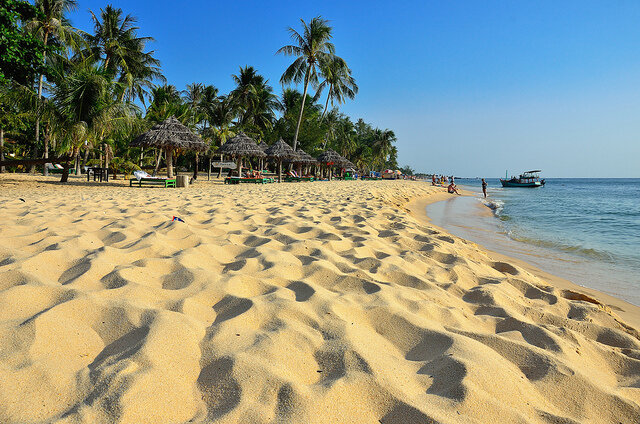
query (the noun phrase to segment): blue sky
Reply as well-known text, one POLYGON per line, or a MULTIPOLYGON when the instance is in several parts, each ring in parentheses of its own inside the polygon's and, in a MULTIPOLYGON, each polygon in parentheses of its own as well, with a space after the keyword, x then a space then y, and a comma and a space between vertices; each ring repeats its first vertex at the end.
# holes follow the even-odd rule
MULTIPOLYGON (((277 49, 289 42, 287 26, 300 27, 299 18, 307 20, 320 15, 332 22, 337 53, 348 61, 361 90, 357 97, 340 108, 355 120, 360 117, 376 126, 394 130, 398 138, 399 162, 421 171, 469 176, 495 177, 537 167, 548 177, 640 177, 640 1, 405 1, 244 2, 139 0, 110 2, 139 18, 140 34, 156 38, 149 46, 160 60, 167 81, 181 89, 190 82, 213 84, 226 94, 233 86, 231 76, 243 65, 253 65, 280 93, 279 77, 292 59, 274 54, 277 49)), ((71 15, 74 26, 90 31, 89 9, 96 12, 108 2, 92 0, 79 0, 79 9, 71 15)))

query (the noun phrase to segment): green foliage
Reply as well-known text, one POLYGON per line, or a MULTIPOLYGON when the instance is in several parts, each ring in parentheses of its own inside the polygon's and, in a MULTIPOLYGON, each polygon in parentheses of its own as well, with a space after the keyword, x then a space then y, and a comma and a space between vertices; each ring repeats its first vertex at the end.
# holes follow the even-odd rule
POLYGON ((328 25, 328 21, 318 16, 314 18, 307 24, 301 19, 303 30, 301 34, 289 26, 289 32, 294 44, 284 46, 275 53, 297 57, 294 61, 284 72, 280 80, 281 84, 298 83, 302 82, 304 86, 300 111, 293 139, 293 148, 296 149, 300 127, 302 123, 303 114, 309 83, 313 86, 318 86, 318 70, 328 69, 330 61, 335 60, 335 47, 330 41, 332 37, 332 27, 328 25))
POLYGON ((408 165, 400 168, 399 169, 403 174, 411 176, 414 175, 415 170, 413 169, 408 165))
POLYGON ((268 81, 262 76, 251 66, 247 66, 243 68, 241 67, 238 75, 231 75, 237 87, 228 95, 238 115, 238 119, 235 126, 237 131, 243 131, 249 135, 261 139, 265 138, 266 133, 272 129, 275 118, 275 110, 278 105, 277 98, 273 93, 272 87, 268 85, 268 81))
POLYGON ((137 19, 129 14, 125 16, 123 10, 109 5, 100 10, 99 16, 90 11, 94 25, 94 34, 83 34, 88 48, 78 53, 83 57, 90 57, 96 62, 100 62, 105 69, 120 83, 119 99, 133 100, 137 98, 144 103, 149 89, 153 88, 152 80, 156 79, 164 81, 164 78, 160 71, 160 62, 149 52, 144 52, 145 46, 148 42, 153 41, 153 37, 138 37, 137 32, 139 28, 135 26, 137 19))
POLYGON ((40 15, 38 10, 28 2, 17 0, 3 0, 0 4, 0 84, 5 85, 11 80, 25 85, 40 73, 45 73, 47 69, 44 65, 44 57, 45 47, 41 39, 26 29, 26 27, 22 24, 40 15))
MULTIPOLYGON (((25 85, 5 84, 0 91, 0 125, 12 139, 11 151, 18 156, 34 154, 35 122, 40 123, 40 149, 48 142, 57 153, 71 153, 85 164, 98 165, 110 161, 110 167, 129 174, 141 166, 156 166, 156 149, 131 148, 131 140, 172 115, 211 144, 210 154, 240 131, 270 144, 281 138, 315 156, 329 146, 365 171, 397 167, 396 135, 390 130, 381 130, 361 120, 354 121, 334 108, 356 95, 358 88, 346 62, 336 55, 331 39, 332 28, 320 17, 302 23, 302 32, 289 29, 294 44, 280 48, 279 53, 297 57, 280 78, 282 83, 305 83, 303 92, 285 87, 280 98, 275 94, 267 79, 251 66, 242 67, 232 76, 235 87, 225 96, 212 85, 194 82, 181 91, 166 82, 160 72, 159 63, 144 47, 152 38, 139 36, 135 17, 109 5, 92 15, 94 27, 91 34, 74 29, 64 15, 77 6, 76 0, 39 0, 22 15, 18 13, 28 2, 14 0, 4 0, 0 9, 0 19, 11 18, 9 24, 0 26, 0 42, 5 43, 4 34, 11 31, 34 37, 34 67, 26 73, 25 85), (38 77, 45 59, 48 65, 46 77, 40 90, 38 77), (134 105, 133 100, 145 105, 144 111, 134 105), (317 90, 313 95, 308 92, 309 85, 317 90)), ((193 153, 181 152, 177 158, 177 165, 192 168, 194 161, 193 153)), ((3 55, 0 62, 11 59, 3 55)))
POLYGON ((131 175, 134 171, 142 169, 138 165, 123 157, 115 157, 111 162, 111 168, 117 171, 125 173, 127 176, 131 175))
POLYGON ((323 115, 327 112, 330 101, 333 108, 337 104, 344 103, 346 98, 353 99, 358 92, 358 87, 344 59, 337 56, 333 56, 328 63, 321 63, 322 74, 325 79, 319 85, 314 99, 318 99, 326 87, 328 92, 323 115))

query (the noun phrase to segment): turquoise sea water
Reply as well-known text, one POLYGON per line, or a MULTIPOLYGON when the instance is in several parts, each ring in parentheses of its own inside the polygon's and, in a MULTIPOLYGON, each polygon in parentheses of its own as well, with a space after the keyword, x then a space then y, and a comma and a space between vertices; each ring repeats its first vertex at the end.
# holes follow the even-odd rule
POLYGON ((548 179, 544 188, 502 188, 498 179, 488 179, 488 200, 481 199, 480 180, 462 180, 456 182, 477 194, 475 198, 458 197, 429 206, 427 212, 433 215, 434 223, 450 230, 460 236, 473 240, 499 252, 519 257, 543 269, 568 279, 575 283, 600 290, 640 305, 640 179, 548 179), (478 208, 491 210, 491 214, 482 212, 478 208))

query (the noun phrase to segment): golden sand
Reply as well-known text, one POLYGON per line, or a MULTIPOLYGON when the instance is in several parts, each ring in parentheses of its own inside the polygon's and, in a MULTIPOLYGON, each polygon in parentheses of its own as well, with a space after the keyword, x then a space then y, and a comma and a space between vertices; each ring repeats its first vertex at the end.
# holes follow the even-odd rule
MULTIPOLYGON (((550 284, 554 281, 508 257, 500 260, 475 244, 447 234, 409 210, 411 201, 442 195, 442 190, 420 182, 402 181, 288 183, 233 186, 202 182, 187 189, 131 188, 121 184, 86 184, 76 180, 64 187, 45 178, 5 175, 0 178, 0 423, 58 422, 73 423, 295 422, 300 423, 640 423, 640 342, 636 330, 612 308, 579 290, 550 284), (186 222, 170 222, 177 215, 186 222)), ((640 316, 631 306, 624 306, 628 317, 640 316)))

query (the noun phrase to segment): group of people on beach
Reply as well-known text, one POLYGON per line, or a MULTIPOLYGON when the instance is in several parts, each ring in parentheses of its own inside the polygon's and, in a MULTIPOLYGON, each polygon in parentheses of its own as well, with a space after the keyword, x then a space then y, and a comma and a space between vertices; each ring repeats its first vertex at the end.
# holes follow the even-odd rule
POLYGON ((444 185, 448 182, 454 183, 454 176, 446 177, 448 176, 443 175, 439 175, 433 174, 432 177, 432 185, 444 185))
MULTIPOLYGON (((432 186, 440 185, 444 185, 449 182, 447 189, 448 193, 452 194, 456 194, 460 195, 455 182, 454 176, 446 177, 448 176, 432 174, 432 186)), ((484 198, 488 197, 487 196, 487 183, 483 177, 482 179, 482 190, 484 198)))
POLYGON ((456 194, 460 195, 456 185, 454 176, 448 177, 444 175, 438 175, 432 174, 432 185, 434 186, 439 185, 443 186, 449 183, 447 187, 448 193, 452 194, 456 194))

